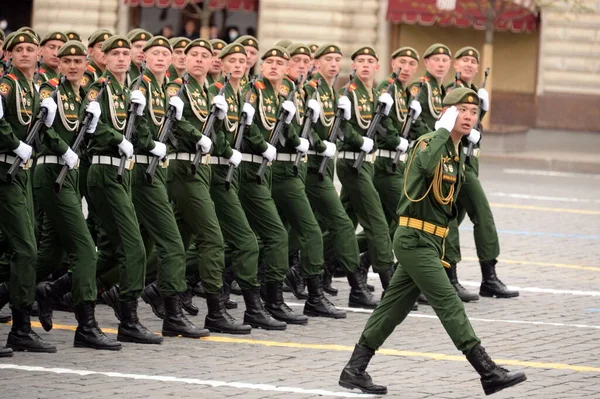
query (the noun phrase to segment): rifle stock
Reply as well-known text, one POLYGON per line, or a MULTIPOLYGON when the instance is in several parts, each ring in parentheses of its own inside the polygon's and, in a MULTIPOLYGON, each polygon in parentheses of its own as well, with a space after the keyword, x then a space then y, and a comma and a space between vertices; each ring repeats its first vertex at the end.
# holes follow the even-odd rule
MULTIPOLYGON (((414 122, 415 118, 415 111, 410 108, 409 115, 402 130, 401 137, 408 140, 411 126, 414 122)), ((395 155, 392 165, 392 171, 397 171, 397 165, 403 153, 399 149, 395 155)), ((418 99, 421 93, 424 83, 420 81, 419 88, 417 93, 413 99, 418 99)))
MULTIPOLYGON (((309 108, 305 112, 303 124, 301 133, 300 137, 306 139, 310 132, 312 125, 313 110, 309 108)), ((298 177, 300 162, 304 153, 297 151, 293 166, 294 175, 298 177)), ((311 99, 316 99, 318 94, 318 90, 321 80, 320 78, 318 81, 311 99)), ((306 81, 309 81, 312 77, 312 72, 315 67, 314 64, 308 72, 306 81)))

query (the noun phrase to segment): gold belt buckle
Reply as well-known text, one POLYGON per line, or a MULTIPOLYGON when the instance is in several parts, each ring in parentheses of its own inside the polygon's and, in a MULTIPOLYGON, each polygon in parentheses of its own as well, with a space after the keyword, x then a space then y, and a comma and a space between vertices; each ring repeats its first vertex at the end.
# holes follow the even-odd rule
POLYGON ((79 168, 80 164, 80 160, 78 159, 76 164, 73 169, 75 169, 75 170, 79 168))
POLYGON ((33 163, 33 160, 30 158, 28 161, 21 165, 23 170, 27 170, 30 169, 33 163))
POLYGON ((211 155, 209 154, 202 156, 204 157, 204 161, 202 163, 205 165, 209 165, 210 163, 211 155))
POLYGON ((135 162, 135 160, 133 159, 128 159, 126 163, 126 167, 125 168, 130 171, 134 168, 135 162))
POLYGON ((170 161, 167 157, 166 160, 162 162, 161 163, 161 168, 166 169, 164 168, 168 168, 169 164, 169 160, 170 161))

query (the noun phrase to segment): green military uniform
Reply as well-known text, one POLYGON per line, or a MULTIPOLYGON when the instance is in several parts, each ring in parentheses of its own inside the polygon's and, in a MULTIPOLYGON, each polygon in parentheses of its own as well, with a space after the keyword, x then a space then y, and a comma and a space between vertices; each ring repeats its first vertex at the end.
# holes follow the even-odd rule
MULTIPOLYGON (((256 38, 250 35, 244 35, 237 38, 234 43, 238 43, 245 47, 254 47, 258 52, 259 48, 259 44, 256 38)), ((251 89, 248 86, 251 80, 250 76, 252 67, 241 80, 240 82, 242 90, 251 89)))
MULTIPOLYGON (((102 69, 91 59, 89 59, 89 63, 87 69, 84 74, 81 80, 81 85, 83 89, 87 91, 90 86, 102 75, 102 69)), ((96 43, 104 42, 112 36, 112 35, 109 31, 104 29, 100 29, 91 34, 88 40, 88 48, 93 47, 96 43)))
MULTIPOLYGON (((213 51, 216 57, 227 45, 228 44, 226 42, 220 39, 211 39, 213 40, 209 40, 209 42, 213 48, 213 51)), ((213 84, 219 81, 221 74, 213 75, 209 72, 207 75, 206 80, 209 87, 213 84)))
MULTIPOLYGON (((130 31, 127 35, 127 37, 130 41, 132 45, 138 41, 146 41, 150 40, 153 36, 151 33, 145 30, 138 28, 130 31)), ((139 77, 141 72, 139 66, 135 64, 132 59, 127 76, 127 83, 130 87, 139 77)))
MULTIPOLYGON (((55 78, 59 78, 59 72, 51 68, 46 64, 42 63, 39 70, 39 79, 35 82, 39 87, 43 83, 55 78)), ((69 39, 65 34, 61 32, 56 31, 48 34, 41 40, 40 46, 44 46, 47 42, 53 40, 57 40, 66 43, 69 39)))
MULTIPOLYGON (((174 38, 168 39, 174 51, 178 49, 184 50, 190 43, 190 40, 184 37, 176 37, 174 38)), ((177 70, 173 64, 171 64, 168 69, 166 76, 166 82, 172 81, 178 78, 178 77, 182 77, 177 70)))

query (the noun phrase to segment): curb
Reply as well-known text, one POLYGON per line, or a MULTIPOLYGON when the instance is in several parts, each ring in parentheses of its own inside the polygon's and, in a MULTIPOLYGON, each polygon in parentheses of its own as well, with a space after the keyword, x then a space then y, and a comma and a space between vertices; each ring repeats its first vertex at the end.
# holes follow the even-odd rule
POLYGON ((514 166, 523 166, 535 168, 553 170, 567 172, 576 172, 583 173, 600 174, 600 159, 596 162, 583 161, 575 159, 561 159, 554 157, 535 157, 531 156, 526 153, 497 153, 483 152, 480 158, 483 162, 498 163, 510 163, 514 166))

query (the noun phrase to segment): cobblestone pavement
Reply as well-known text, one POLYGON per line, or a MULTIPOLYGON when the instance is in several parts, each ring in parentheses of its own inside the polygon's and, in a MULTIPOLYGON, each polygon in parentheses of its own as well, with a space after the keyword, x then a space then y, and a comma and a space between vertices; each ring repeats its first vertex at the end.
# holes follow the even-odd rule
MULTIPOLYGON (((473 325, 492 358, 512 369, 526 371, 528 382, 496 394, 495 398, 600 398, 600 175, 591 175, 519 169, 514 165, 483 164, 482 180, 492 206, 500 236, 502 252, 497 271, 506 284, 521 288, 520 298, 504 300, 484 298, 465 305, 473 325)), ((249 337, 214 335, 205 340, 167 339, 160 347, 125 344, 122 352, 114 353, 77 349, 72 346, 75 321, 72 314, 55 312, 55 330, 48 333, 36 327, 41 336, 58 347, 58 354, 17 353, 14 358, 0 359, 0 398, 152 398, 175 397, 214 398, 231 397, 256 398, 309 398, 323 396, 350 396, 357 391, 346 391, 337 385, 337 379, 368 317, 368 311, 349 311, 347 319, 335 320, 312 318, 307 326, 290 326, 286 332, 253 331, 249 337)), ((484 396, 477 375, 454 347, 430 307, 420 305, 395 332, 372 361, 369 370, 376 382, 388 385, 389 397, 414 398, 475 398, 484 396)), ((459 277, 467 288, 477 290, 480 274, 475 254, 470 221, 461 226, 463 261, 459 266, 459 277)), ((113 314, 105 305, 97 308, 100 326, 113 337, 118 326, 113 314)), ((153 331, 160 331, 161 324, 144 303, 140 305, 141 320, 153 331)), ((340 294, 330 299, 339 306, 347 306, 348 286, 343 279, 335 279, 340 294)), ((201 314, 190 319, 202 326, 206 308, 201 298, 194 298, 201 309, 201 314)), ((231 312, 236 318, 243 318, 243 300, 235 296, 241 308, 231 312)), ((302 303, 286 293, 287 300, 301 312, 302 303)), ((5 339, 9 326, 0 324, 0 339, 5 339)), ((378 281, 373 274, 370 281, 380 290, 378 281)))

